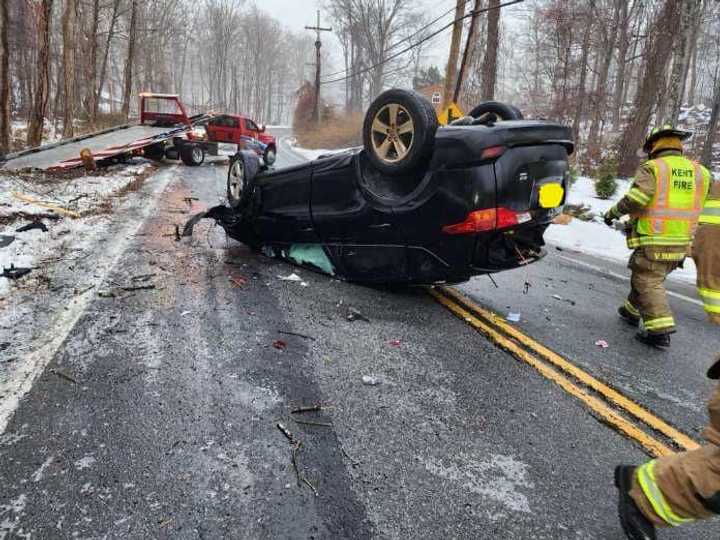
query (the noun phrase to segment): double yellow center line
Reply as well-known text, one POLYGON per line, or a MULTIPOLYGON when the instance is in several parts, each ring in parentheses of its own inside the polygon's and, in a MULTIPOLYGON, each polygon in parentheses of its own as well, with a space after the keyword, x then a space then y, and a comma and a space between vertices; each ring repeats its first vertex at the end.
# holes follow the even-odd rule
POLYGON ((441 304, 504 350, 536 369, 539 373, 587 406, 600 420, 619 432, 638 443, 651 455, 657 457, 674 453, 676 449, 689 450, 699 448, 698 443, 622 394, 523 333, 496 314, 476 304, 451 287, 433 287, 428 292, 441 304), (663 437, 677 448, 672 448, 662 441, 663 437), (642 425, 650 428, 649 432, 642 429, 642 425))

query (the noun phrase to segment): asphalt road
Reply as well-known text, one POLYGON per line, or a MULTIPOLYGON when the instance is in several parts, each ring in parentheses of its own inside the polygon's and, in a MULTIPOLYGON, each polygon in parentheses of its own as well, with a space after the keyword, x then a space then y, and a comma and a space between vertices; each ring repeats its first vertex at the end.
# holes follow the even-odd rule
MULTIPOLYGON (((616 517, 612 471, 615 463, 638 463, 648 458, 641 448, 598 421, 579 402, 495 346, 419 289, 399 292, 348 284, 251 253, 208 222, 197 227, 192 241, 175 242, 172 227, 224 198, 225 165, 207 164, 199 168, 175 167, 168 187, 155 196, 153 180, 145 186, 149 203, 157 206, 130 239, 104 286, 115 295, 93 296, 14 413, 0 439, 0 538, 455 538, 532 539, 623 538, 616 517), (139 277, 156 288, 124 292, 113 288, 139 277), (290 414, 296 406, 322 404, 321 412, 290 414), (349 308, 361 311, 370 321, 347 321, 349 308), (307 285, 278 278, 296 272, 307 285), (293 443, 275 426, 280 421, 292 433, 293 443), (377 378, 378 385, 363 384, 364 376, 377 378)), ((719 338, 703 321, 700 307, 676 297, 673 302, 682 328, 670 353, 651 353, 632 340, 632 332, 615 319, 614 311, 628 284, 560 257, 598 263, 575 254, 555 252, 531 268, 497 276, 498 290, 484 277, 462 286, 460 290, 501 313, 520 312, 522 329, 692 434, 704 423, 704 401, 711 386, 701 375, 719 338), (609 349, 595 347, 597 338, 609 341, 609 349), (523 294, 525 280, 533 285, 523 294)), ((715 539, 720 534, 717 522, 661 533, 661 539, 715 539)), ((278 166, 300 161, 281 143, 278 166)))

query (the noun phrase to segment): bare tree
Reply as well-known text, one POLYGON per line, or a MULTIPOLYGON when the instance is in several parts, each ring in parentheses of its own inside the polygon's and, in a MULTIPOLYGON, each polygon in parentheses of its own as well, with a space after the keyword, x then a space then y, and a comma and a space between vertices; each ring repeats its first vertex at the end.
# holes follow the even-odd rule
POLYGON ((483 100, 492 100, 495 96, 495 90, 497 75, 497 64, 499 41, 499 25, 500 17, 499 0, 490 0, 489 8, 494 8, 488 13, 487 32, 487 42, 483 67, 483 74, 481 95, 483 100))
POLYGON ((63 138, 74 137, 75 103, 75 49, 77 45, 75 36, 77 12, 77 4, 76 0, 65 0, 65 5, 62 18, 63 50, 63 92, 64 98, 63 121, 63 138))
POLYGON ((124 88, 122 108, 122 114, 125 120, 129 119, 130 101, 132 93, 133 71, 134 55, 136 42, 137 26, 137 0, 131 0, 129 29, 128 30, 128 45, 124 76, 124 88))
POLYGON ((35 94, 33 106, 30 115, 27 136, 27 143, 29 147, 41 145, 44 121, 46 115, 49 96, 50 76, 50 35, 53 0, 42 0, 33 5, 38 37, 37 69, 35 94))
POLYGON ((664 31, 678 17, 679 5, 679 0, 665 0, 664 7, 654 23, 651 35, 647 42, 645 71, 636 97, 633 114, 624 131, 618 148, 619 174, 629 176, 634 172, 639 160, 635 152, 639 146, 648 127, 652 115, 653 109, 657 102, 657 89, 660 85, 670 57, 673 44, 672 35, 664 31))
POLYGON ((6 154, 10 149, 10 131, 11 127, 10 106, 10 83, 9 60, 9 41, 8 37, 10 24, 9 19, 9 7, 7 2, 0 2, 0 154, 6 154))

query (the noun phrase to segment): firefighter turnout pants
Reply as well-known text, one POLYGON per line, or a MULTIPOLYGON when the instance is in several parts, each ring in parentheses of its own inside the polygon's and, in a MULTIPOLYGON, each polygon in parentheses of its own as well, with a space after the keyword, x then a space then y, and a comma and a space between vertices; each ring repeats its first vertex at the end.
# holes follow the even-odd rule
POLYGON ((679 526, 700 519, 709 518, 720 513, 720 388, 718 384, 709 404, 710 423, 703 434, 709 443, 699 449, 663 457, 647 462, 636 470, 630 495, 644 515, 657 527, 679 526))
POLYGON ((658 334, 675 332, 675 322, 668 301, 664 283, 668 275, 680 266, 681 261, 671 260, 653 260, 648 258, 643 248, 638 248, 632 255, 628 265, 632 272, 631 281, 631 291, 625 305, 626 309, 632 314, 639 317, 641 321, 641 329, 651 334, 658 334))
POLYGON ((697 281, 698 291, 703 302, 705 309, 713 323, 720 325, 720 225, 703 225, 698 228, 693 245, 693 255, 697 268, 697 281))

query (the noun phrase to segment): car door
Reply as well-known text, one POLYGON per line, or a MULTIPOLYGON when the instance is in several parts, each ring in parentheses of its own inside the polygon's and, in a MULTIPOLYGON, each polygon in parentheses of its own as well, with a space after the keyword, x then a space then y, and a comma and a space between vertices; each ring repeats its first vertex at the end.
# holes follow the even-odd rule
POLYGON ((229 117, 226 115, 220 115, 210 120, 207 125, 208 140, 216 142, 233 142, 231 138, 231 133, 228 125, 229 117))
POLYGON ((407 280, 408 275, 406 244, 405 237, 391 206, 379 204, 371 199, 360 187, 357 178, 358 171, 357 154, 348 153, 315 161, 312 182, 311 212, 316 231, 330 252, 333 259, 343 266, 343 273, 351 280, 386 282, 407 280))

